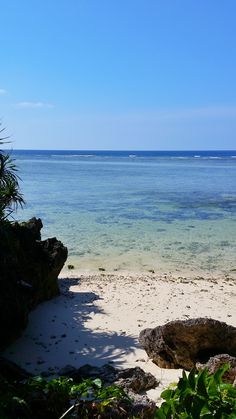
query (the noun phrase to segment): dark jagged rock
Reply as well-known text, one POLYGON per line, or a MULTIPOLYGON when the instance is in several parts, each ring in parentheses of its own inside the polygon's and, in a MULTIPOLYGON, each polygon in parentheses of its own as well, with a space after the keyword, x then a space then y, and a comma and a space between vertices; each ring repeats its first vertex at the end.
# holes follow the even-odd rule
MULTIPOLYGON (((83 379, 91 378, 94 379, 99 377, 105 385, 115 384, 122 388, 128 395, 132 401, 131 405, 124 405, 123 408, 129 410, 126 410, 130 416, 128 417, 140 417, 150 419, 154 417, 156 405, 146 395, 139 394, 149 389, 154 388, 158 385, 156 378, 152 374, 144 372, 141 368, 137 367, 133 368, 128 368, 123 370, 117 369, 107 363, 101 367, 92 366, 87 364, 77 369, 72 366, 68 365, 60 371, 60 375, 65 375, 71 377, 75 382, 79 382, 83 379)), ((121 416, 118 411, 109 414, 111 418, 124 417, 128 416, 121 416)))
POLYGON ((196 365, 197 369, 200 370, 207 368, 210 374, 214 374, 219 368, 226 364, 229 364, 230 368, 224 373, 223 377, 223 381, 229 383, 233 384, 235 383, 236 385, 236 357, 233 357, 227 354, 220 354, 218 355, 214 355, 216 356, 210 358, 207 363, 203 364, 202 365, 199 361, 196 365))
POLYGON ((109 385, 114 383, 122 387, 126 391, 130 390, 136 393, 140 393, 149 389, 154 388, 158 385, 156 378, 150 373, 143 371, 140 367, 128 368, 122 370, 115 368, 109 364, 105 364, 100 367, 92 366, 87 364, 77 369, 75 367, 68 365, 59 372, 60 375, 66 375, 74 379, 74 381, 79 381, 82 379, 91 378, 95 378, 99 377, 104 384, 109 385))
POLYGON ((32 238, 36 240, 41 240, 41 230, 43 227, 43 225, 41 219, 36 219, 36 217, 33 217, 33 218, 26 222, 22 222, 21 225, 25 227, 26 231, 28 230, 29 231, 32 238))
POLYGON ((41 236, 40 231, 42 227, 42 223, 40 219, 32 218, 29 222, 12 224, 8 223, 0 225, 0 337, 0 349, 2 349, 19 335, 26 325, 29 311, 42 301, 49 299, 59 294, 59 290, 57 278, 67 258, 67 250, 60 241, 55 238, 40 241, 41 236))
POLYGON ((137 367, 133 368, 129 368, 119 371, 118 370, 117 376, 115 381, 117 385, 121 386, 124 390, 128 391, 131 390, 136 393, 139 393, 156 387, 158 383, 156 379, 151 373, 147 373, 143 371, 140 367, 137 367))
POLYGON ((162 326, 159 326, 153 329, 146 329, 141 331, 139 339, 142 345, 153 362, 162 368, 183 368, 189 371, 198 361, 205 362, 211 357, 218 354, 227 353, 232 356, 236 356, 236 328, 225 323, 213 319, 205 318, 197 318, 182 321, 180 320, 172 321, 162 326))
POLYGON ((156 405, 153 401, 150 400, 147 396, 136 394, 129 393, 129 395, 132 400, 132 406, 131 410, 129 414, 131 415, 130 417, 146 419, 151 419, 155 417, 156 405))

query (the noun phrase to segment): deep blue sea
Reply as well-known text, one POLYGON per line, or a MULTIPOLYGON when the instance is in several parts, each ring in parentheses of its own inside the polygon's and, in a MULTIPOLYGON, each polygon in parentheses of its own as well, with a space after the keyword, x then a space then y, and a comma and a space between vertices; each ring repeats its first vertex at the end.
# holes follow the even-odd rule
POLYGON ((54 236, 63 241, 69 250, 68 263, 74 264, 76 268, 83 270, 95 270, 101 267, 110 270, 149 271, 147 270, 164 271, 229 271, 236 268, 236 151, 68 151, 16 150, 12 153, 16 159, 22 181, 21 188, 27 203, 23 211, 18 211, 17 218, 27 219, 33 216, 41 217, 44 225, 43 238, 54 236))

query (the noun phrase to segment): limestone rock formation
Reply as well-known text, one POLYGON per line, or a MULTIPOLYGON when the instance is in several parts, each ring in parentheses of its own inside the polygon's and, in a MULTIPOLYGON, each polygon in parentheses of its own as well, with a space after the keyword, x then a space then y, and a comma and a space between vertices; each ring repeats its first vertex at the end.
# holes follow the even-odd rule
POLYGON ((120 386, 126 391, 130 391, 130 390, 136 393, 140 393, 147 390, 154 388, 158 385, 156 378, 150 373, 144 372, 140 367, 137 367, 133 368, 127 368, 118 372, 116 378, 115 383, 120 386))
POLYGON ((196 365, 196 369, 201 370, 207 368, 210 374, 214 374, 219 368, 226 364, 229 364, 230 368, 224 373, 223 377, 223 381, 228 383, 235 384, 236 386, 236 357, 233 357, 227 354, 220 354, 218 355, 214 355, 216 356, 210 358, 207 363, 203 364, 202 365, 199 361, 196 365))
POLYGON ((159 326, 153 329, 146 329, 141 332, 139 338, 140 342, 153 362, 162 368, 182 368, 189 370, 198 362, 206 362, 211 357, 218 354, 226 353, 236 357, 236 328, 223 322, 208 318, 195 318, 197 319, 180 320, 172 321, 162 326, 159 326))
POLYGON ((0 225, 0 349, 2 349, 17 337, 19 336, 22 330, 26 325, 29 311, 41 302, 51 298, 59 293, 57 278, 67 258, 67 249, 61 242, 54 238, 41 241, 40 231, 42 227, 42 223, 40 219, 34 218, 25 223, 6 223, 0 225))

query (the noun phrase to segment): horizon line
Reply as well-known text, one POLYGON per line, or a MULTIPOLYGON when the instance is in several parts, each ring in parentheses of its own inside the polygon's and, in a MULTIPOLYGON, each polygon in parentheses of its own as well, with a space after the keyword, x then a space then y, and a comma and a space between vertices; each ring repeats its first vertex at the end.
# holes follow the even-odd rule
POLYGON ((200 151, 205 151, 203 152, 210 151, 236 151, 236 149, 215 149, 211 148, 207 149, 195 149, 197 148, 191 149, 91 149, 64 149, 34 148, 35 149, 27 148, 14 148, 10 149, 6 149, 4 150, 19 151, 68 151, 66 152, 73 151, 80 151, 84 152, 86 151, 107 152, 159 152, 178 152, 183 151, 187 152, 200 151))

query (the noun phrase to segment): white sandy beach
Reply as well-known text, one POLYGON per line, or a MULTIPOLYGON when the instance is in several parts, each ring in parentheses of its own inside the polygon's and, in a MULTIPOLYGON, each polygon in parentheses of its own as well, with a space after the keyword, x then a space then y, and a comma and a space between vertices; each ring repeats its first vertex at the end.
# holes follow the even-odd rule
POLYGON ((87 363, 100 366, 106 363, 110 363, 114 366, 122 368, 139 366, 155 375, 160 383, 156 389, 148 392, 149 397, 158 402, 161 391, 171 382, 176 381, 181 374, 181 370, 160 369, 149 360, 145 352, 139 344, 138 339, 139 332, 146 327, 154 327, 176 319, 185 319, 199 317, 209 317, 224 321, 236 327, 236 271, 231 274, 205 275, 205 278, 195 275, 175 276, 171 274, 131 273, 83 273, 64 269, 60 279, 61 295, 50 301, 41 304, 31 313, 28 326, 21 337, 5 351, 5 356, 16 362, 29 371, 35 374, 48 370, 55 372, 68 364, 78 367, 87 363))

